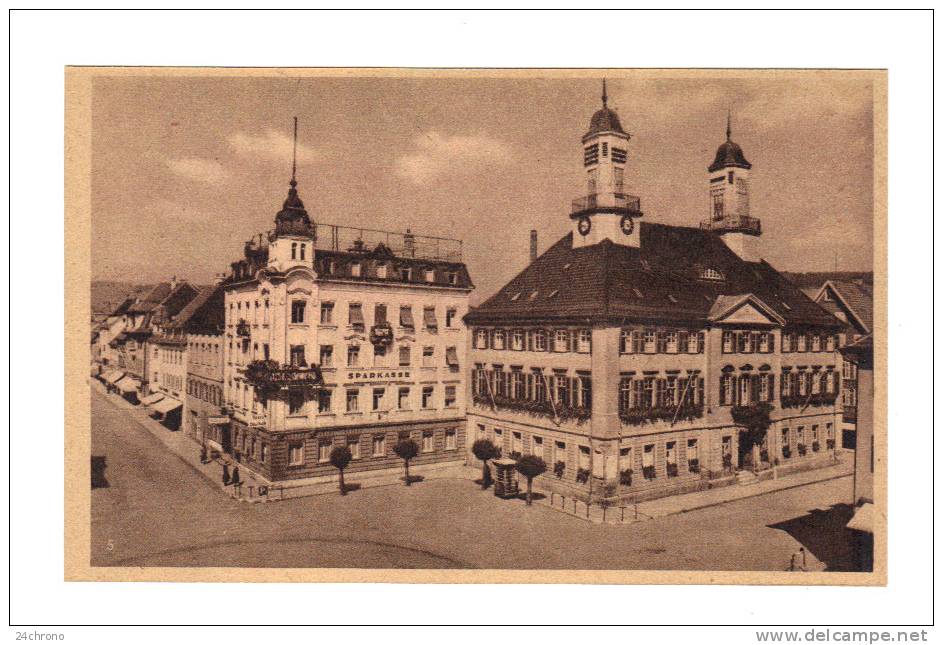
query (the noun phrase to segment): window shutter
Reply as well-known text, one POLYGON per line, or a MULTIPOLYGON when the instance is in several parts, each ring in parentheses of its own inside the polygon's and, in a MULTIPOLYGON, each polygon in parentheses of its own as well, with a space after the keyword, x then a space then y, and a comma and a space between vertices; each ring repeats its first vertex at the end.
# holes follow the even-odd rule
POLYGON ((773 332, 768 332, 768 353, 775 353, 775 336, 773 332))
POLYGON ((656 398, 655 407, 661 407, 664 405, 666 382, 664 379, 656 379, 655 383, 656 387, 656 398))
POLYGON ((688 353, 688 332, 684 331, 679 331, 677 338, 677 349, 678 353, 688 353))
POLYGON ((719 387, 720 391, 719 399, 721 405, 726 405, 727 401, 726 390, 726 384, 728 379, 728 375, 721 375, 719 387))
POLYGON ((705 342, 704 332, 698 332, 698 339, 697 343, 698 353, 704 353, 704 340, 705 342))

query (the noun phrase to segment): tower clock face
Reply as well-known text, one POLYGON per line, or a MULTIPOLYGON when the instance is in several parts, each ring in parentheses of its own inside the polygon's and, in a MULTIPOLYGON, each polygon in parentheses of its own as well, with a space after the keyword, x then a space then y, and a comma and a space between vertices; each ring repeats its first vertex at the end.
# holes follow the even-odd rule
POLYGON ((578 222, 578 226, 577 227, 578 231, 582 236, 586 236, 590 232, 591 226, 591 220, 587 217, 581 217, 578 222))
POLYGON ((620 226, 622 231, 625 235, 629 235, 633 232, 634 228, 634 220, 628 215, 623 215, 623 216, 620 222, 620 226))

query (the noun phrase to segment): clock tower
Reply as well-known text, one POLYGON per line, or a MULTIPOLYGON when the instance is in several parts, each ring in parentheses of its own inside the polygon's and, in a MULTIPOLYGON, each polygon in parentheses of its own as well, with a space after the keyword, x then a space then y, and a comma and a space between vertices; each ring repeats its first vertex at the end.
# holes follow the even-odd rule
POLYGON ((616 243, 635 247, 639 246, 639 228, 636 219, 642 216, 639 198, 625 193, 625 174, 630 136, 622 127, 617 113, 608 107, 608 99, 605 80, 603 80, 602 95, 602 108, 594 113, 588 130, 582 138, 582 154, 586 185, 585 195, 573 201, 570 215, 573 227, 573 248, 595 245, 607 238, 616 243))
POLYGON ((718 147, 713 163, 708 167, 709 217, 701 223, 701 228, 712 230, 719 234, 728 246, 742 259, 748 261, 759 261, 758 239, 761 234, 760 220, 750 216, 750 173, 752 166, 746 159, 740 146, 731 140, 731 120, 728 112, 726 135, 726 141, 718 147))

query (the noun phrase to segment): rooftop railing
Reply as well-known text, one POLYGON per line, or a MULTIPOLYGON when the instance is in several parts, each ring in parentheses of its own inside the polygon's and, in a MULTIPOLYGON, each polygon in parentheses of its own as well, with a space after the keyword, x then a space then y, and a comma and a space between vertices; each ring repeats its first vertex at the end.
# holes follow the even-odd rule
MULTIPOLYGON (((314 236, 314 246, 316 250, 352 252, 372 252, 382 243, 397 257, 414 258, 434 261, 455 262, 462 262, 462 241, 456 239, 413 234, 408 230, 404 233, 365 228, 316 223, 311 226, 314 236)), ((270 232, 247 241, 247 249, 257 249, 266 247, 274 232, 270 232)))
POLYGON ((746 216, 734 216, 718 219, 713 219, 700 222, 700 229, 750 233, 758 235, 761 233, 761 221, 757 218, 746 216))
POLYGON ((598 193, 590 194, 572 201, 571 206, 571 214, 579 213, 596 208, 613 208, 635 213, 640 213, 640 199, 639 197, 617 192, 611 193, 598 193))

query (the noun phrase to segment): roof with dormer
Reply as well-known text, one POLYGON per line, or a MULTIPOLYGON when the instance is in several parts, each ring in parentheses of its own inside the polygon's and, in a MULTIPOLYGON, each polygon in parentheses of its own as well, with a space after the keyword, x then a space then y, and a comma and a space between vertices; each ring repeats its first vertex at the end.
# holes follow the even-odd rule
POLYGON ((500 324, 553 322, 600 322, 659 321, 703 325, 711 324, 711 313, 748 295, 762 302, 761 310, 767 309, 774 314, 771 323, 789 326, 816 326, 837 329, 843 324, 813 301, 766 262, 748 262, 741 259, 715 233, 702 229, 640 222, 640 248, 617 244, 607 239, 593 246, 573 248, 572 233, 567 234, 495 294, 466 316, 468 324, 500 324))

